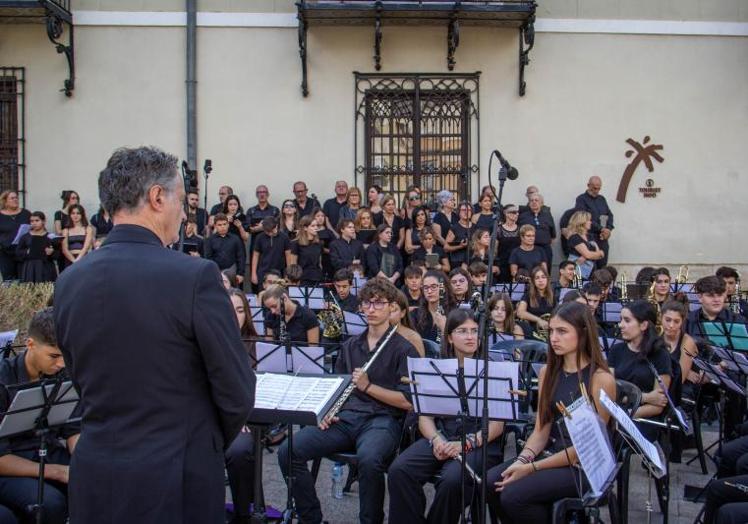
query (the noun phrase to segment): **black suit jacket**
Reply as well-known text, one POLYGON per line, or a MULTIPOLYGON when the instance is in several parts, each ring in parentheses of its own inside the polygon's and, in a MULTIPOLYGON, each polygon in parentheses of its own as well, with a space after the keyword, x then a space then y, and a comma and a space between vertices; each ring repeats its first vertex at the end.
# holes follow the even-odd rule
POLYGON ((118 225, 112 230, 103 246, 69 267, 57 282, 54 301, 57 337, 71 377, 81 396, 82 432, 71 463, 69 491, 71 522, 80 523, 223 523, 224 513, 224 451, 244 424, 253 405, 255 380, 246 356, 231 303, 221 283, 217 267, 212 262, 166 249, 152 231, 135 225, 118 225))

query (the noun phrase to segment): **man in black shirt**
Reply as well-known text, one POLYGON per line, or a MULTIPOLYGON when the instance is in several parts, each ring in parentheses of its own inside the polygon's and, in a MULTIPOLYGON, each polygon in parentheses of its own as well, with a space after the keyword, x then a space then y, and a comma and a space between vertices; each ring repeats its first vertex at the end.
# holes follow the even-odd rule
POLYGON ((208 224, 208 215, 205 209, 199 208, 199 195, 197 189, 191 189, 187 192, 188 208, 188 220, 193 219, 197 226, 196 233, 202 236, 206 234, 206 228, 208 224))
MULTIPOLYGON (((63 372, 65 365, 62 354, 57 346, 52 308, 48 308, 36 313, 30 322, 25 350, 17 355, 0 361, 0 382, 4 387, 37 382, 43 377, 53 377, 63 372)), ((30 433, 2 441, 0 463, 0 503, 18 514, 27 515, 28 508, 36 502, 39 470, 38 459, 39 438, 30 433)), ((78 440, 80 430, 79 423, 52 429, 55 438, 47 438, 48 447, 45 470, 44 497, 44 522, 64 524, 68 518, 66 488, 68 480, 70 457, 78 440), (64 438, 66 446, 61 445, 60 438, 64 438)), ((0 396, 0 411, 6 412, 19 388, 9 387, 0 396)))
POLYGON ((251 283, 258 286, 263 281, 265 273, 271 269, 282 271, 285 267, 287 258, 290 254, 290 241, 288 237, 284 232, 280 232, 278 226, 278 219, 271 217, 265 217, 262 222, 263 231, 257 237, 253 243, 251 270, 251 283))
POLYGON ((549 210, 543 209, 543 197, 538 193, 534 193, 529 196, 528 206, 528 210, 519 215, 518 222, 520 226, 527 224, 535 226, 535 246, 542 248, 545 253, 545 259, 548 268, 552 268, 552 250, 551 243, 556 237, 556 231, 553 217, 549 210))
POLYGON ((333 240, 330 244, 330 260, 333 270, 337 271, 341 269, 350 268, 352 265, 361 266, 364 259, 365 253, 364 247, 362 242, 356 239, 356 232, 354 222, 348 219, 342 219, 339 224, 339 231, 340 238, 333 240))
POLYGON ((244 279, 245 260, 244 245, 238 236, 229 234, 229 225, 227 217, 222 212, 215 216, 214 223, 215 233, 204 242, 205 258, 214 261, 222 271, 227 269, 231 270, 227 273, 236 273, 236 280, 238 284, 242 283, 244 279))
POLYGON ((210 216, 214 216, 222 211, 224 204, 228 196, 233 195, 233 189, 229 186, 220 186, 218 193, 219 198, 220 202, 211 207, 210 216))
POLYGON ((738 314, 744 318, 748 318, 748 302, 741 297, 738 291, 738 284, 740 280, 739 274, 733 267, 722 266, 716 271, 715 275, 723 280, 726 286, 726 302, 725 307, 731 310, 733 313, 738 314))
POLYGON ((318 201, 313 198, 308 198, 308 189, 304 181, 299 181, 293 184, 293 192, 295 196, 294 202, 299 213, 299 218, 312 214, 313 209, 321 207, 318 201))
POLYGON ((278 218, 280 215, 280 210, 269 203, 269 191, 266 185, 258 185, 256 189, 256 195, 258 204, 248 209, 246 213, 247 224, 253 240, 257 235, 263 231, 262 226, 262 220, 267 217, 273 217, 278 218))
POLYGON ((747 323, 744 318, 725 308, 726 294, 726 287, 723 279, 713 276, 700 278, 694 285, 694 290, 698 295, 701 307, 689 313, 686 325, 686 332, 693 337, 708 338, 703 326, 703 322, 713 322, 723 324, 729 329, 729 325, 735 323, 747 323))
POLYGON ((558 280, 554 287, 554 301, 558 304, 561 300, 561 290, 571 288, 574 280, 576 264, 569 260, 563 260, 559 265, 558 280))
POLYGON ((587 185, 587 191, 576 198, 575 209, 585 211, 591 213, 592 227, 591 232, 596 242, 605 255, 595 262, 598 268, 606 267, 609 253, 609 245, 608 240, 614 227, 613 214, 608 205, 605 197, 600 194, 602 182, 599 176, 591 176, 587 185))
POLYGON ((337 302, 343 311, 354 313, 359 312, 360 303, 358 297, 351 292, 353 281, 353 272, 349 269, 341 269, 336 272, 333 278, 337 302))
POLYGON ((368 325, 367 330, 343 343, 336 364, 336 373, 351 374, 356 388, 335 417, 322 421, 318 427, 305 427, 295 435, 292 456, 293 472, 288 471, 289 448, 285 442, 278 452, 279 465, 286 479, 290 473, 294 475, 293 492, 301 522, 318 523, 322 521, 322 514, 313 479, 306 462, 338 452, 355 450, 358 462, 360 493, 360 509, 359 518, 361 522, 384 522, 385 474, 389 461, 393 458, 401 437, 401 419, 411 406, 408 386, 402 384, 400 378, 407 375, 407 358, 419 356, 414 347, 398 333, 390 333, 389 317, 397 310, 397 288, 384 278, 372 278, 362 289, 359 294, 368 325), (361 368, 389 333, 391 338, 365 373, 361 368))
POLYGON ((332 230, 337 230, 338 226, 340 210, 347 202, 348 184, 342 180, 338 180, 335 184, 335 197, 329 199, 324 202, 323 209, 327 219, 327 227, 332 230))

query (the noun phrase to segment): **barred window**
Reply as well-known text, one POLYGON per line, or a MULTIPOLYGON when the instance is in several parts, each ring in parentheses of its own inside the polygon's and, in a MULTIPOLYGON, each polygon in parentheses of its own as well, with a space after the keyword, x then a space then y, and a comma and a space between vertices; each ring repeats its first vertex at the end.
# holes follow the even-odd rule
POLYGON ((478 172, 477 161, 479 154, 476 143, 470 142, 477 133, 478 107, 477 103, 478 75, 356 75, 357 98, 356 161, 356 173, 364 175, 365 186, 378 185, 402 202, 409 186, 414 185, 420 187, 425 203, 433 203, 435 195, 444 188, 456 193, 457 201, 471 198, 471 175, 478 172), (358 163, 362 152, 363 164, 358 163))
POLYGON ((25 158, 23 90, 24 84, 24 68, 0 67, 0 191, 11 189, 18 190, 23 194, 25 158))

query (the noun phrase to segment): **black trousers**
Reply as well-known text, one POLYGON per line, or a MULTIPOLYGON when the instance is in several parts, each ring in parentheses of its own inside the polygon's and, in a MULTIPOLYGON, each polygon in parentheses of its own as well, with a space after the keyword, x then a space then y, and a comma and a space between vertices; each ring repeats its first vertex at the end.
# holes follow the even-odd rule
MULTIPOLYGON (((576 486, 580 484, 580 470, 576 468, 556 468, 537 471, 507 485, 502 492, 495 491, 495 482, 501 479, 501 473, 514 463, 513 459, 489 470, 487 479, 489 491, 488 501, 492 509, 499 517, 503 524, 539 524, 552 521, 552 505, 557 501, 564 498, 579 497, 579 492, 576 486)), ((585 492, 588 486, 583 474, 581 480, 581 492, 585 492)))
POLYGON ((723 444, 718 466, 717 477, 722 478, 737 475, 748 475, 748 436, 742 436, 723 444))
POLYGON ((253 500, 255 460, 254 455, 254 436, 248 432, 241 432, 225 452, 226 465, 234 507, 234 516, 239 517, 250 516, 249 505, 253 500))
MULTIPOLYGON (((422 438, 403 451, 388 469, 389 519, 392 522, 453 524, 459 521, 460 512, 464 509, 461 503, 461 463, 456 460, 441 461, 436 458, 428 441, 422 438), (425 517, 426 500, 423 489, 424 484, 432 480, 438 475, 434 482, 435 494, 431 507, 425 517)), ((494 441, 488 445, 488 469, 501 462, 502 451, 498 442, 494 441)), ((479 497, 480 493, 469 474, 466 473, 464 495, 466 505, 470 505, 474 497, 479 497)), ((477 449, 467 454, 467 462, 479 476, 482 468, 482 449, 477 449)))
MULTIPOLYGON (((17 515, 32 515, 27 508, 36 503, 39 483, 38 478, 22 477, 0 477, 0 504, 11 510, 17 515)), ((46 480, 44 484, 43 512, 45 524, 65 524, 68 516, 67 488, 65 484, 46 480)), ((48 450, 47 463, 52 464, 69 465, 70 456, 66 449, 58 447, 48 450)), ((38 462, 37 451, 14 452, 13 454, 38 462)))
MULTIPOLYGON (((293 441, 292 467, 295 478, 293 485, 293 495, 301 523, 319 524, 322 520, 322 514, 313 479, 307 465, 308 461, 335 453, 355 450, 359 475, 360 504, 359 521, 365 524, 381 523, 384 519, 385 474, 388 465, 395 453, 401 437, 401 424, 389 414, 379 414, 375 415, 345 410, 338 415, 340 420, 324 431, 316 427, 306 427, 294 434, 293 441)), ((289 457, 288 440, 279 447, 278 460, 285 479, 289 476, 287 462, 289 457)))
POLYGON ((606 266, 608 261, 609 255, 609 244, 608 240, 600 240, 599 237, 596 241, 600 249, 602 249, 604 253, 604 257, 600 259, 595 262, 596 269, 600 269, 606 266))
POLYGON ((715 519, 716 524, 743 524, 748 522, 748 505, 747 501, 742 503, 729 503, 722 506, 717 513, 716 520, 715 519))
POLYGON ((2 277, 2 280, 13 280, 18 278, 18 273, 21 265, 16 260, 15 255, 10 249, 6 250, 0 247, 0 273, 2 277))
MULTIPOLYGON (((741 475, 712 481, 707 490, 704 520, 704 524, 713 524, 720 509, 726 505, 733 503, 748 503, 748 494, 744 493, 737 488, 724 484, 727 482, 738 484, 748 485, 748 475, 741 475)), ((735 508, 726 508, 725 514, 729 513, 732 514, 735 508)), ((745 518, 737 521, 740 522, 746 522, 745 518)))

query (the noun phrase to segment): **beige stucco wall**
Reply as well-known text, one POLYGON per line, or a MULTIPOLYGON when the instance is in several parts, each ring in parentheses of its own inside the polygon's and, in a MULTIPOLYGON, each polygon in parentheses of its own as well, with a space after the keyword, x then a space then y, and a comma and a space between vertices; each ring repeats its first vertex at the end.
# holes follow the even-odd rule
MULTIPOLYGON (((715 264, 726 262, 742 266, 748 262, 748 245, 741 241, 748 226, 744 205, 748 198, 748 39, 739 37, 649 36, 539 33, 527 72, 528 96, 517 97, 517 31, 464 27, 457 55, 457 72, 481 71, 481 180, 484 184, 488 151, 498 147, 520 170, 522 179, 507 186, 506 201, 519 201, 528 183, 538 184, 558 219, 594 172, 604 178, 603 190, 614 210, 617 226, 611 260, 620 264, 668 263, 715 264), (663 191, 657 199, 646 200, 636 193, 647 177, 642 166, 633 179, 626 205, 615 203, 615 189, 627 163, 625 138, 641 141, 646 134, 663 147, 665 160, 651 176, 663 191)), ((256 183, 268 183, 275 202, 289 195, 292 181, 303 178, 321 198, 330 195, 335 178, 353 179, 353 70, 373 71, 371 29, 315 28, 309 34, 310 98, 300 97, 300 71, 295 29, 198 28, 198 157, 213 159, 215 170, 209 184, 212 203, 219 183, 233 185, 244 202, 252 202, 256 183)), ((0 34, 0 64, 27 67, 28 207, 52 212, 57 207, 59 189, 78 189, 88 210, 96 206, 96 176, 113 148, 120 145, 155 144, 183 156, 185 148, 184 28, 80 27, 76 29, 77 85, 72 100, 57 92, 67 72, 64 59, 55 53, 40 26, 6 26, 0 34)), ((445 72, 445 30, 440 28, 384 28, 383 71, 445 72)))

